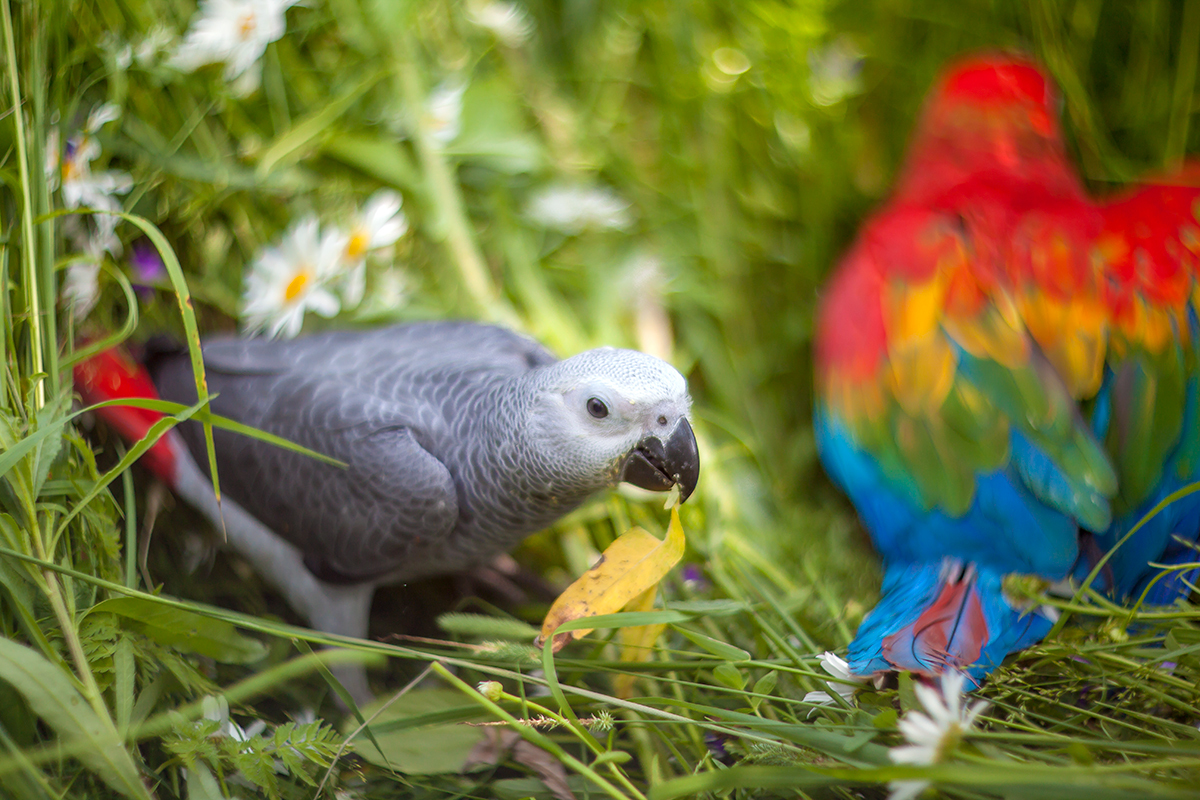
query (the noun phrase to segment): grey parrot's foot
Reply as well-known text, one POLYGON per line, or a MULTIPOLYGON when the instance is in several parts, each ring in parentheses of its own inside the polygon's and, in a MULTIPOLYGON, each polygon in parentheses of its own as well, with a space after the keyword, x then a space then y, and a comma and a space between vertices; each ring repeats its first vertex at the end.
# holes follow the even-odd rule
POLYGON ((502 554, 489 563, 456 575, 454 582, 455 592, 462 597, 489 593, 498 597, 502 602, 512 605, 520 605, 531 600, 549 602, 557 597, 558 591, 540 575, 522 566, 508 554, 502 554))

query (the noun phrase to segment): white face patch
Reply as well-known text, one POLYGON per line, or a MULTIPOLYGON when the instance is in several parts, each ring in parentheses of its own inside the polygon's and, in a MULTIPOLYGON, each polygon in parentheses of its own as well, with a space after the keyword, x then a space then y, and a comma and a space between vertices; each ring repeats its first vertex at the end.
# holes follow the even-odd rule
POLYGON ((684 377, 668 363, 638 351, 602 348, 586 352, 547 367, 537 380, 544 399, 536 405, 531 424, 541 450, 550 458, 561 460, 563 469, 576 471, 580 480, 595 474, 598 483, 610 483, 614 471, 641 439, 649 435, 667 435, 690 410, 690 399, 684 377))

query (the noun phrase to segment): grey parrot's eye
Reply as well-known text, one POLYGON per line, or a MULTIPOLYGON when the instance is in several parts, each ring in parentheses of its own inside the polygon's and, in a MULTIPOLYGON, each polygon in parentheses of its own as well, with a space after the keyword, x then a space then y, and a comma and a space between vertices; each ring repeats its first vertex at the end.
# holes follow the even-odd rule
POLYGON ((608 416, 609 410, 605 403, 598 398, 592 397, 587 402, 587 409, 590 415, 597 419, 602 419, 608 416))

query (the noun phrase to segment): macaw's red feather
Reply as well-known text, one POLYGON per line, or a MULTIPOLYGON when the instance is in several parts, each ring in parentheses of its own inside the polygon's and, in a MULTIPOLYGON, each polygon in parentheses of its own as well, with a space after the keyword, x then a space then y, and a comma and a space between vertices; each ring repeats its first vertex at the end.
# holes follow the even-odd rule
POLYGON ((848 255, 843 267, 826 286, 817 321, 818 336, 815 351, 818 379, 826 378, 833 369, 854 380, 867 380, 875 376, 887 342, 880 301, 882 288, 882 281, 864 248, 848 255))
POLYGON ((1168 338, 1179 333, 1186 336, 1186 325, 1181 325, 1200 269, 1200 226, 1197 215, 1200 198, 1200 186, 1189 182, 1188 177, 1200 177, 1194 168, 1171 183, 1164 182, 1143 186, 1106 204, 1103 209, 1105 226, 1095 245, 1107 279, 1104 284, 1113 319, 1128 339, 1145 342, 1152 350, 1160 350, 1168 338))
POLYGON ((989 186, 1020 195, 1027 191, 1037 195, 1083 197, 1083 189, 1067 158, 1056 118, 1058 102, 1056 92, 1041 70, 1032 62, 1014 54, 996 53, 968 58, 950 67, 930 97, 921 116, 896 194, 910 201, 942 206, 956 189, 964 185, 989 186))
POLYGON ((973 575, 969 574, 959 581, 946 580, 936 598, 920 615, 912 625, 903 628, 883 639, 882 654, 889 663, 901 665, 915 672, 932 676, 949 667, 962 669, 973 664, 978 660, 989 637, 989 629, 980 598, 976 590, 973 575))
MULTIPOLYGON (((159 399, 159 394, 145 369, 120 348, 110 348, 79 363, 74 368, 75 386, 86 405, 110 400, 129 398, 159 399)), ((114 405, 98 409, 94 412, 128 441, 136 441, 144 437, 152 426, 165 416, 157 411, 130 406, 114 405)), ((169 434, 161 439, 143 455, 143 463, 161 478, 173 484, 175 478, 176 454, 173 448, 178 446, 169 434)))

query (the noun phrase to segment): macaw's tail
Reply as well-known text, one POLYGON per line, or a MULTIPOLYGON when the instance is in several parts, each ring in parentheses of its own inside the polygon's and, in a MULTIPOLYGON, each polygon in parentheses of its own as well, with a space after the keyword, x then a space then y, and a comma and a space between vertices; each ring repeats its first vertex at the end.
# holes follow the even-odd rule
POLYGON ((941 562, 914 564, 892 564, 886 569, 880 602, 863 621, 849 649, 849 666, 856 675, 869 676, 892 670, 908 671, 931 677, 950 669, 965 672, 976 685, 1010 653, 1030 646, 1045 636, 1053 625, 1049 610, 1016 608, 1006 599, 1002 587, 1002 573, 948 559, 941 562))
MULTIPOLYGON (((159 399, 159 395, 146 369, 121 348, 110 348, 79 363, 74 367, 74 385, 86 406, 105 401, 132 398, 159 399)), ((135 442, 145 437, 153 425, 164 417, 162 413, 148 409, 124 405, 111 405, 96 409, 95 413, 123 438, 130 442, 135 442)), ((182 443, 173 432, 168 432, 142 456, 141 461, 159 477, 173 487, 176 477, 176 464, 182 443)))

